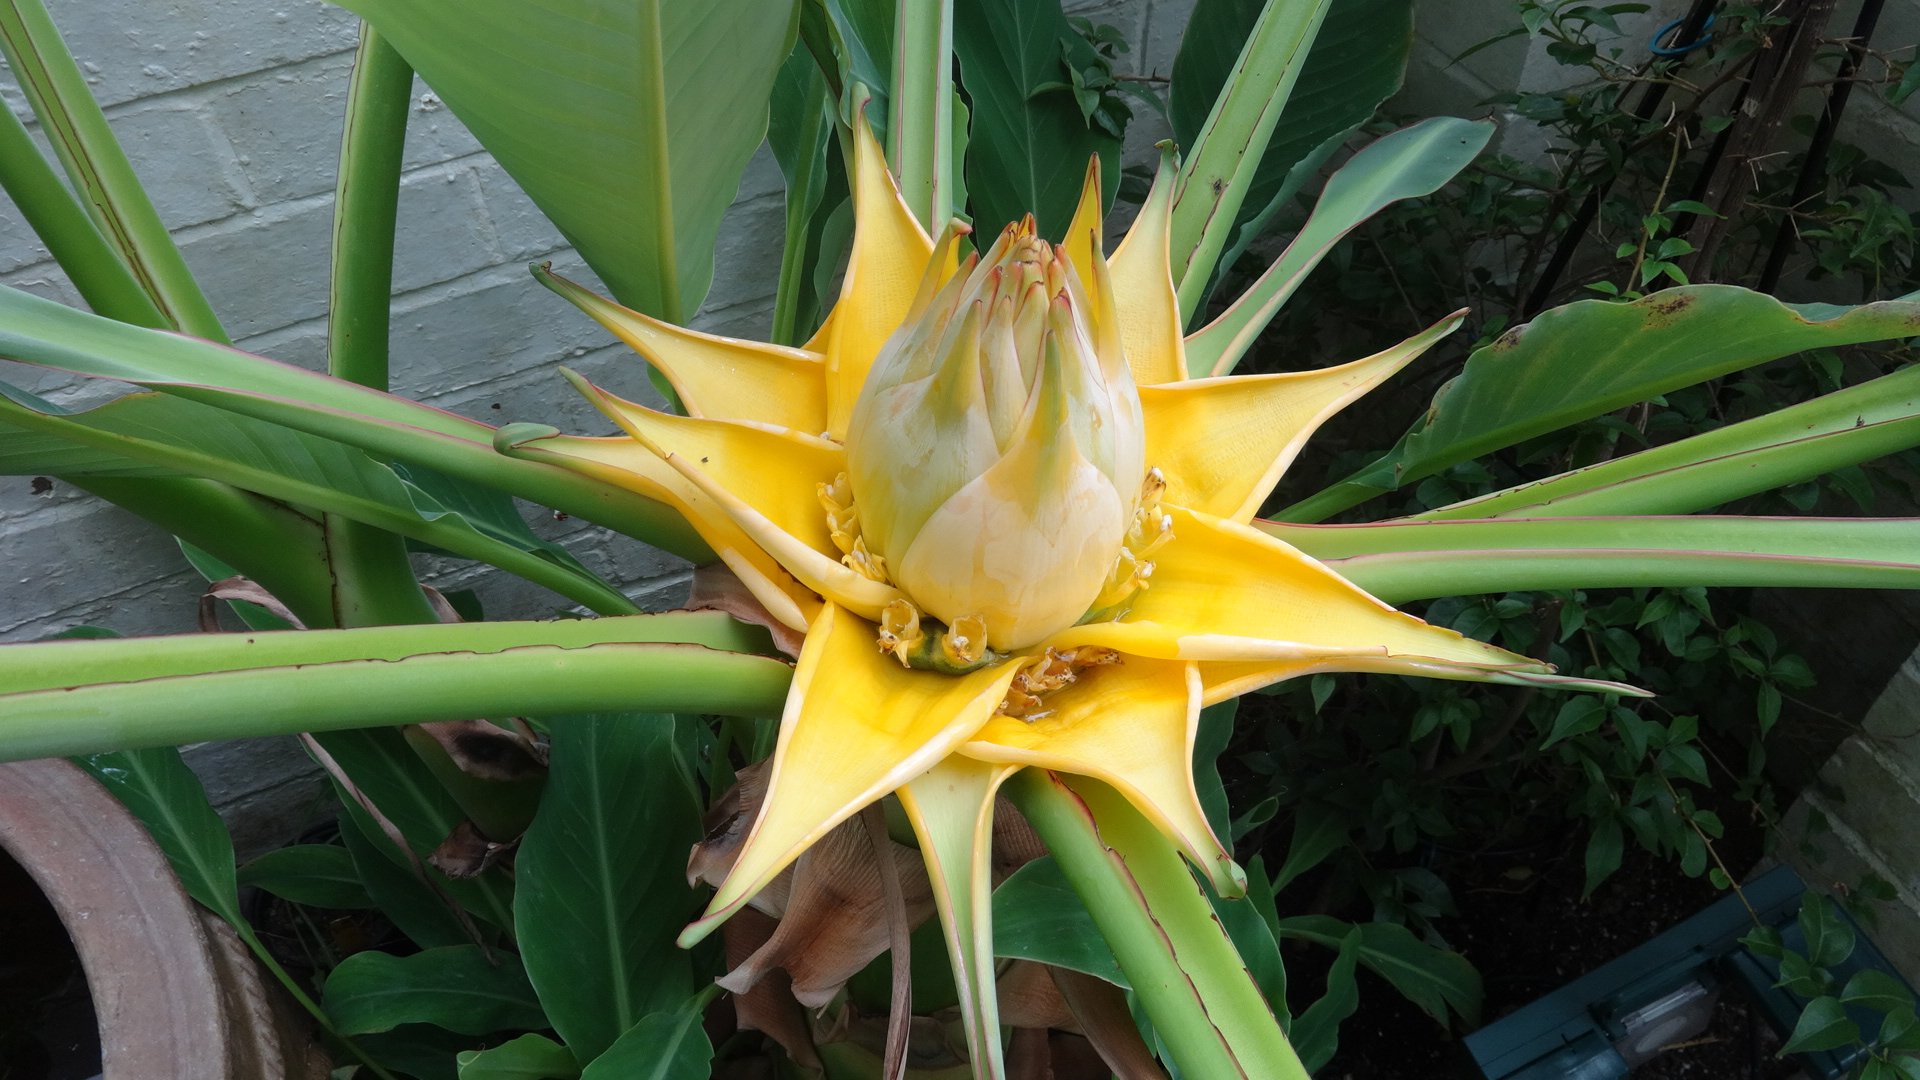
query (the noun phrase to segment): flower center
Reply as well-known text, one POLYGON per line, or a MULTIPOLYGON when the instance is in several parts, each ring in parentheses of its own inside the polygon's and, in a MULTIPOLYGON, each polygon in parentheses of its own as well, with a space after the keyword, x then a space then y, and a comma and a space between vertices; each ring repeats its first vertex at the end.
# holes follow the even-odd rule
MULTIPOLYGON (((881 652, 894 655, 904 667, 959 675, 1007 659, 1007 654, 988 647, 988 624, 985 615, 969 614, 946 623, 927 615, 908 598, 891 602, 883 611, 875 640, 881 652)), ((1136 597, 1150 585, 1155 565, 1150 557, 1173 538, 1172 518, 1161 510, 1160 501, 1167 485, 1159 468, 1149 468, 1123 542, 1097 598, 1077 624, 1111 621, 1125 615, 1136 597)), ((1118 656, 1105 649, 1057 650, 1048 648, 1043 656, 1030 659, 1000 708, 1001 713, 1035 720, 1048 712, 1038 711, 1040 698, 1071 682, 1084 668, 1117 662, 1118 656)), ((833 543, 842 553, 842 563, 868 579, 891 584, 883 558, 867 549, 846 472, 816 486, 833 543)))

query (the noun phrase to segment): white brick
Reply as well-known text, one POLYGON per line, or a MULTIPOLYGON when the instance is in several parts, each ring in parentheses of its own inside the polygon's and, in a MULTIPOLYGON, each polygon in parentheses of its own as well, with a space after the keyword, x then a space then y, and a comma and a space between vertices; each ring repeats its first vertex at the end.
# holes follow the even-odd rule
POLYGON ((9 286, 74 307, 85 309, 84 303, 66 275, 55 263, 42 262, 19 271, 0 277, 0 283, 9 286))
POLYGON ((442 162, 480 152, 482 147, 465 127, 423 81, 416 77, 414 81, 403 158, 404 167, 411 168, 442 162))
POLYGON ((318 199, 273 206, 194 231, 180 245, 190 269, 200 283, 230 337, 237 338, 258 334, 323 314, 326 310, 332 203, 331 195, 318 199))
POLYGON ((206 95, 206 107, 231 144, 231 154, 263 205, 330 192, 335 188, 336 169, 353 54, 339 53, 298 64, 257 72, 212 88, 206 95))
POLYGON ((503 259, 494 241, 474 168, 454 163, 404 177, 399 193, 393 266, 395 293, 401 293, 448 281, 500 263, 503 259))
POLYGON ((497 245, 504 259, 515 261, 533 260, 567 246, 559 231, 497 162, 488 155, 474 159, 472 169, 497 245))
MULTIPOLYGON (((519 265, 506 265, 464 279, 444 288, 411 294, 397 301, 393 327, 393 385, 411 396, 434 394, 486 383, 514 371, 584 353, 610 343, 611 336, 569 304, 540 285, 519 265)), ((558 270, 570 277, 577 276, 577 261, 555 259, 558 270)))
POLYGON ((39 240, 18 209, 4 193, 0 191, 0 274, 5 274, 50 259, 52 254, 39 240))
MULTIPOLYGON (((648 380, 646 362, 623 343, 615 343, 580 354, 553 359, 489 381, 422 398, 427 404, 496 426, 517 422, 546 423, 572 434, 599 435, 615 433, 616 428, 581 395, 574 392, 557 370, 562 364, 617 395, 654 408, 664 407, 664 401, 648 380)), ((571 317, 586 318, 568 308, 571 317)))
POLYGON ((273 330, 263 334, 236 340, 235 345, 242 350, 283 362, 318 371, 326 369, 328 351, 327 324, 325 318, 321 317, 273 330))
MULTIPOLYGON (((200 580, 186 569, 184 558, 170 539, 128 514, 58 481, 51 502, 8 530, 0 590, 6 597, 6 610, 0 614, 0 640, 34 640, 77 625, 101 625, 129 635, 193 630, 200 580)), ((17 488, 8 501, 43 498, 17 488)))
POLYGON ((777 289, 784 231, 785 213, 783 196, 771 194, 731 206, 722 220, 715 244, 713 282, 701 306, 701 312, 717 311, 774 295, 777 289))
POLYGON ((120 109, 110 116, 110 126, 128 156, 141 183, 169 228, 176 229, 228 217, 251 204, 240 178, 220 166, 233 158, 224 138, 212 127, 206 114, 192 104, 167 104, 120 109))
MULTIPOLYGON (((97 99, 109 105, 275 67, 355 46, 358 19, 340 7, 317 0, 285 0, 265 8, 252 0, 173 0, 162 8, 148 0, 53 0, 47 5, 69 48, 79 62, 97 99)), ((10 100, 15 92, 13 75, 0 64, 0 79, 10 100)))

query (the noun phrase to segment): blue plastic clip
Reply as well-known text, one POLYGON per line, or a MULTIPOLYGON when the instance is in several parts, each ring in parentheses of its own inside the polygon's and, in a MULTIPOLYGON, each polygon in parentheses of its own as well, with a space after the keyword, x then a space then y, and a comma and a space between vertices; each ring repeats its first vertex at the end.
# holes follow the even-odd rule
POLYGON ((1660 27, 1652 37, 1649 44, 1650 51, 1656 56, 1671 57, 1682 56, 1710 43, 1713 37, 1709 32, 1717 16, 1710 13, 1701 27, 1700 36, 1694 41, 1681 45, 1662 45, 1663 39, 1683 25, 1685 19, 1675 19, 1660 27))

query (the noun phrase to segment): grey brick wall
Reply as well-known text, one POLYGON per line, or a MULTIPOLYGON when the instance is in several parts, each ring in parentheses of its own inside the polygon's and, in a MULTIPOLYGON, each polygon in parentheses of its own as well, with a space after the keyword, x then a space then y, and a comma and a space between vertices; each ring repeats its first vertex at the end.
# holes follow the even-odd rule
MULTIPOLYGON (((310 368, 324 364, 327 256, 338 144, 357 19, 339 8, 311 0, 262 5, 241 0, 185 0, 160 6, 133 0, 47 0, 138 174, 239 347, 310 368)), ((557 233, 426 86, 415 83, 399 209, 393 327, 395 391, 489 422, 539 419, 579 433, 612 430, 552 370, 561 361, 620 392, 644 399, 651 393, 638 358, 527 275, 526 264, 549 259, 568 277, 593 279, 557 233)), ((33 639, 83 623, 135 634, 191 631, 201 584, 165 534, 64 484, 37 495, 26 478, 0 478, 0 641, 33 639)), ((761 338, 770 325, 783 217, 781 177, 764 151, 750 166, 720 234, 714 287, 692 324, 706 330, 761 338)), ((319 806, 321 787, 290 742, 197 748, 191 755, 248 849, 279 840, 319 806)), ((533 525, 651 608, 672 607, 685 593, 684 564, 583 522, 544 519, 533 525)), ((1166 74, 1193 0, 1097 0, 1069 5, 1074 12, 1120 27, 1134 45, 1127 70, 1166 74)), ((9 202, 0 195, 0 282, 84 306, 9 202)), ((562 606, 550 593, 470 564, 426 561, 430 581, 443 588, 474 588, 495 617, 541 617, 562 606)), ((112 391, 0 363, 0 377, 67 403, 96 399, 112 391)), ((1165 127, 1143 115, 1128 143, 1135 160, 1148 160, 1165 127)), ((0 62, 0 101, 31 120, 10 72, 0 62)))

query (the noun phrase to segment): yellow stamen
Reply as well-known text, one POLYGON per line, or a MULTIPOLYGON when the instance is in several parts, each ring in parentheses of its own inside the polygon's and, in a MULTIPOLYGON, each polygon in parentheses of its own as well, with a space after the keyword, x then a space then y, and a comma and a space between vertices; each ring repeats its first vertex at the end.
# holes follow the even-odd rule
POLYGON ((831 540, 843 554, 841 562, 865 578, 882 583, 890 583, 884 558, 870 551, 860 535, 858 513, 854 504, 849 475, 841 471, 831 483, 823 482, 817 485, 818 497, 825 511, 831 540))
POLYGON ((905 667, 954 675, 964 674, 1001 661, 1006 657, 987 647, 987 627, 984 618, 978 615, 963 617, 949 627, 932 618, 924 618, 912 601, 901 599, 890 603, 882 610, 876 640, 880 652, 893 655, 905 667))
POLYGON ((921 628, 920 614, 910 601, 896 599, 883 610, 878 639, 880 651, 894 655, 904 667, 911 667, 910 656, 922 647, 925 635, 921 628))
POLYGON ((1014 678, 1005 697, 997 708, 995 713, 1031 722, 1045 718, 1053 711, 1044 707, 1044 701, 1050 695, 1075 682, 1085 670, 1121 662, 1121 654, 1110 648, 1085 646, 1062 650, 1049 647, 1044 655, 1030 659, 1014 678))
POLYGON ((978 666, 985 656, 987 637, 987 628, 984 618, 979 615, 969 615, 956 620, 941 637, 940 648, 943 659, 954 668, 965 670, 978 666))
POLYGON ((1107 621, 1121 616, 1137 595, 1149 586, 1155 565, 1150 557, 1173 539, 1173 520, 1161 509, 1160 499, 1166 489, 1165 477, 1157 467, 1149 469, 1143 482, 1140 500, 1131 520, 1123 547, 1116 557, 1114 568, 1083 622, 1107 621))

